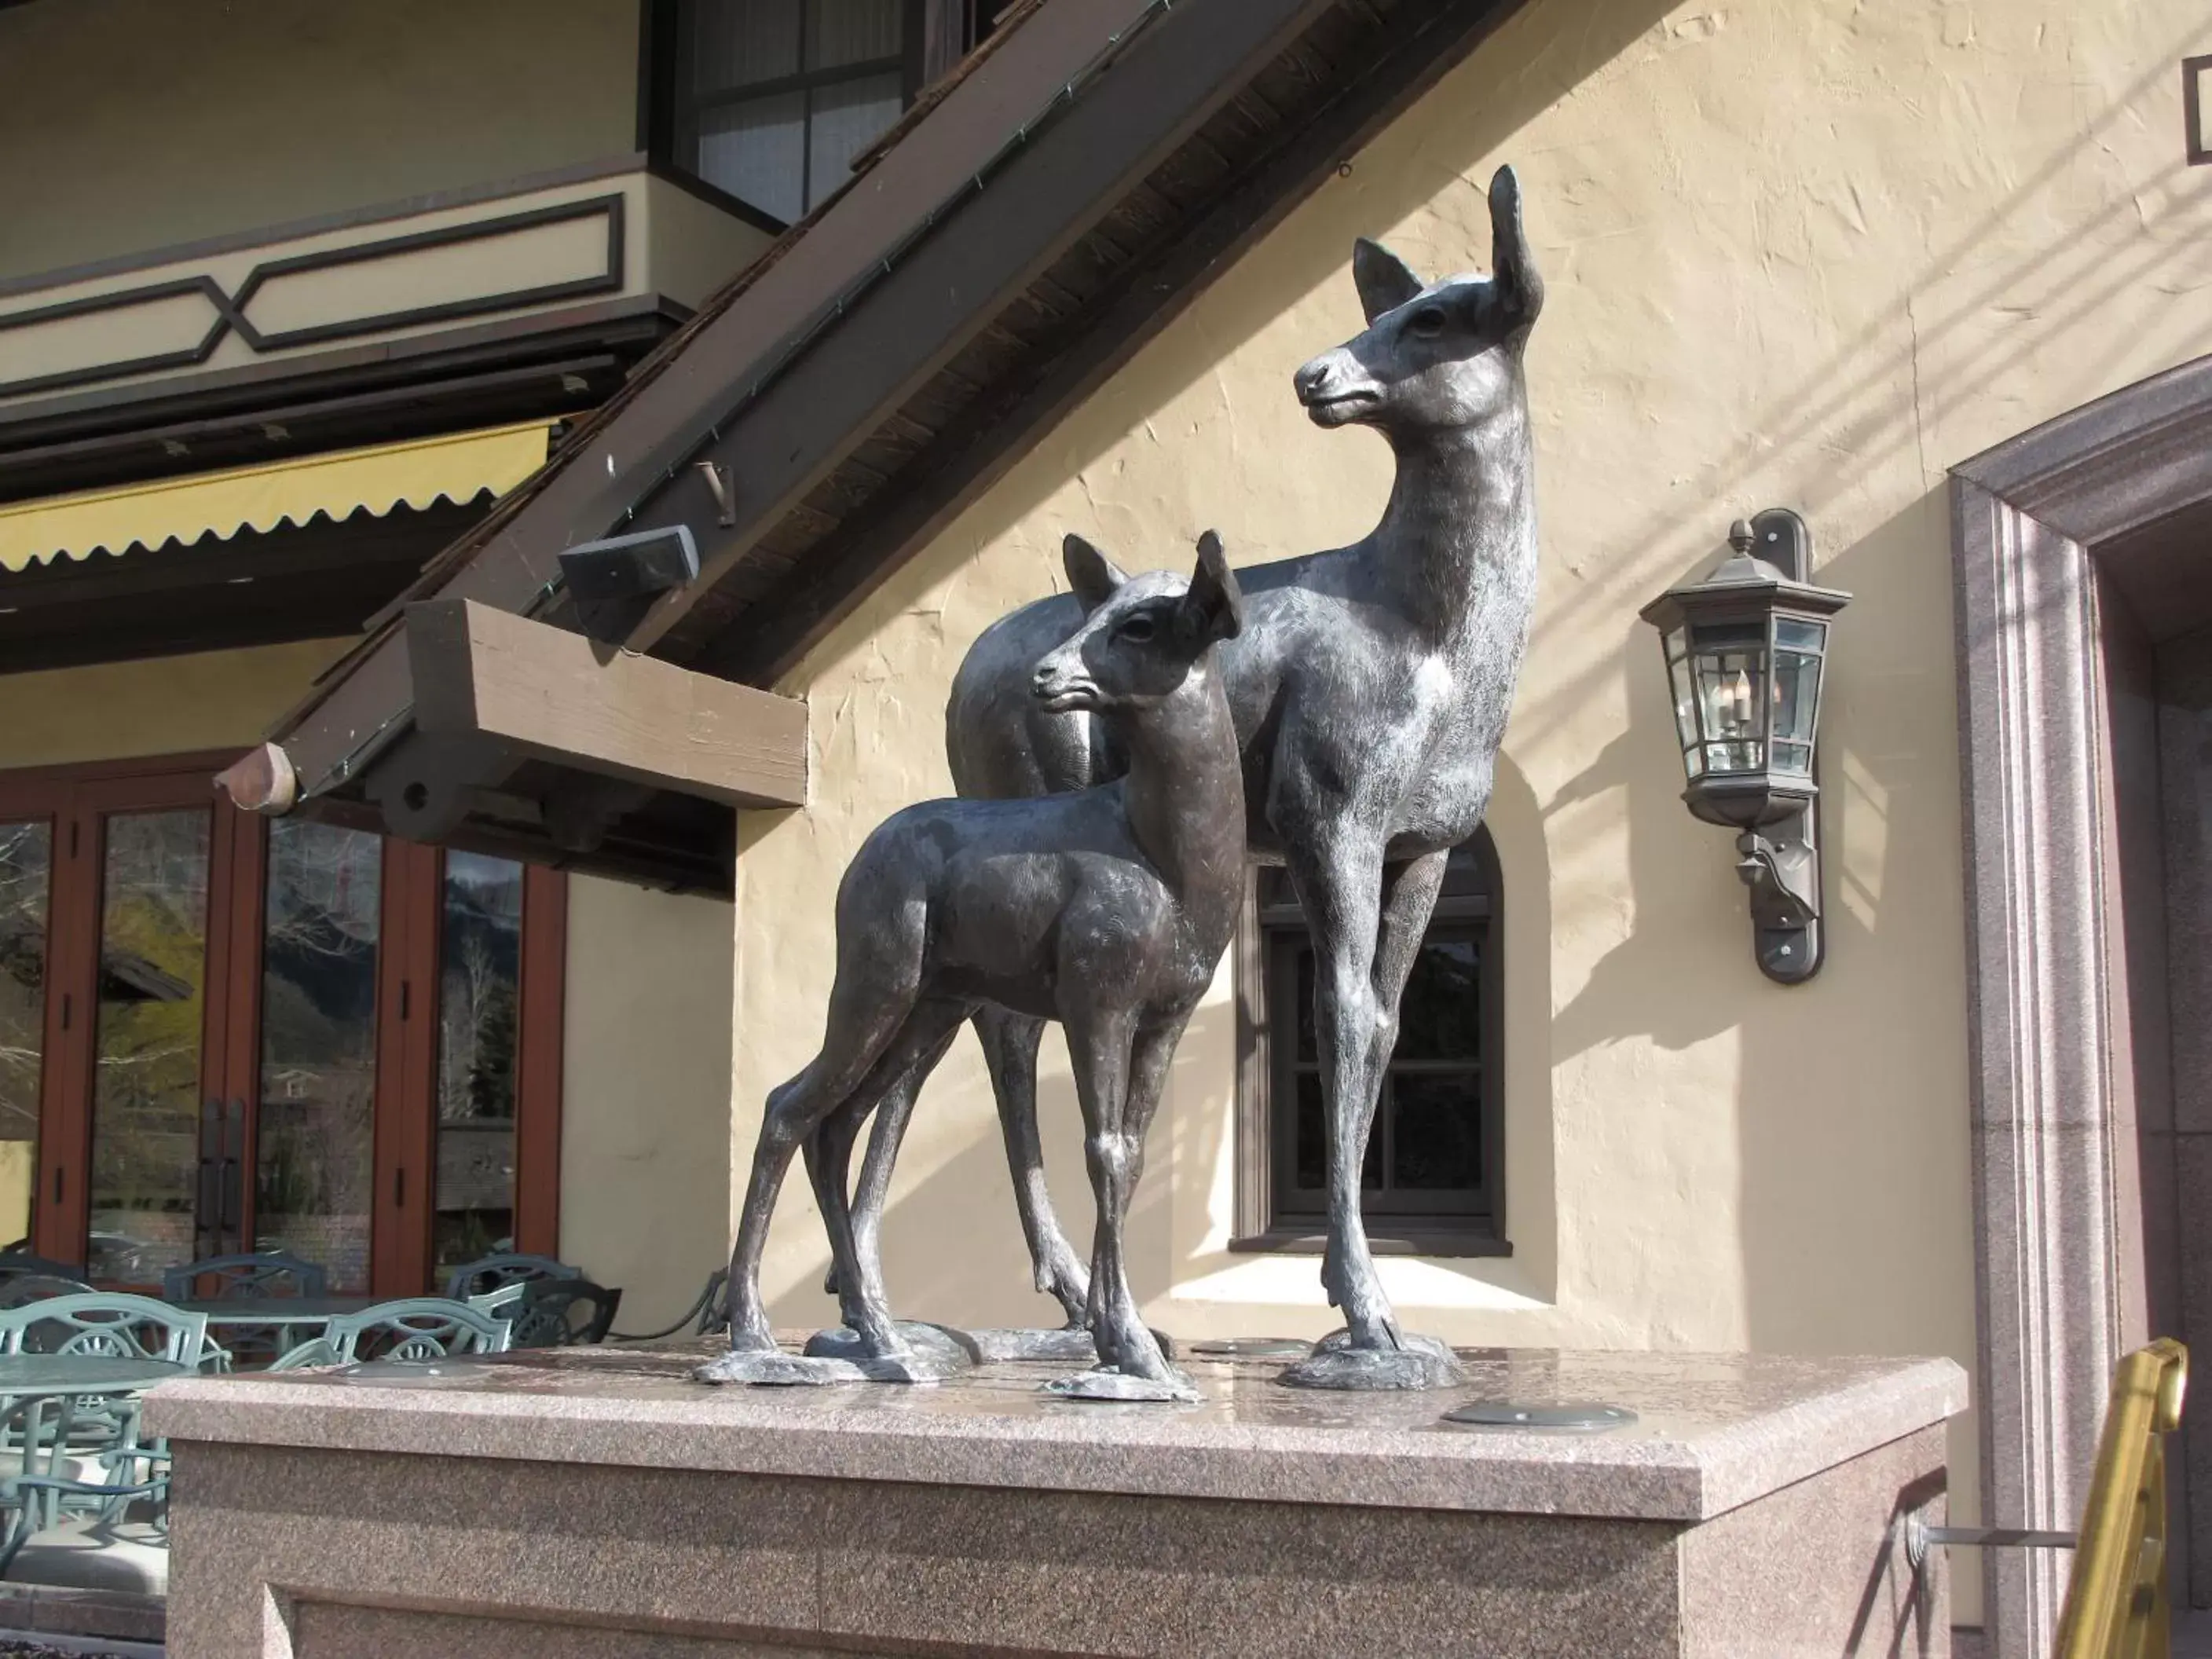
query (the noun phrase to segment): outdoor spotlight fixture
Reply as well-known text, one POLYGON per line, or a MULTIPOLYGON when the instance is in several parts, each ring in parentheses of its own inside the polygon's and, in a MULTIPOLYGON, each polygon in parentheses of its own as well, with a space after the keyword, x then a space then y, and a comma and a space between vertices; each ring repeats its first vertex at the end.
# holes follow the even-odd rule
POLYGON ((1703 579, 1674 586, 1644 609, 1641 616, 1660 631, 1686 782, 1683 799, 1696 817, 1737 830, 1738 874, 1750 890, 1755 955, 1762 971, 1781 984, 1801 984, 1818 971, 1823 957, 1815 739, 1830 618, 1849 603, 1850 594, 1810 585, 1810 532, 1795 511, 1773 507, 1730 526, 1731 555, 1703 579))

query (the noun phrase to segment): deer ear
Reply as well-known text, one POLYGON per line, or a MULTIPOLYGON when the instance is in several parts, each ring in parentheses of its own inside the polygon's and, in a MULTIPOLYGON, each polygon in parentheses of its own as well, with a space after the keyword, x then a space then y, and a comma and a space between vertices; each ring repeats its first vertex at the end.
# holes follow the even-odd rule
POLYGON ((1063 540, 1063 563, 1071 587, 1087 613, 1096 610, 1127 580, 1127 576, 1101 551, 1081 537, 1070 532, 1063 540))
POLYGON ((1488 200, 1493 234, 1492 267, 1494 280, 1516 333, 1525 334, 1541 310, 1545 288, 1523 234, 1518 177, 1509 165, 1498 168, 1491 184, 1488 200))
POLYGON ((1425 285, 1403 262, 1376 242, 1363 237, 1356 240, 1353 258, 1353 276, 1365 319, 1370 324, 1378 317, 1410 300, 1421 292, 1425 285))
POLYGON ((1210 529, 1199 539, 1197 563, 1188 590, 1180 605, 1182 629, 1201 643, 1236 637, 1242 629, 1243 605, 1241 589, 1226 560, 1220 538, 1210 529))

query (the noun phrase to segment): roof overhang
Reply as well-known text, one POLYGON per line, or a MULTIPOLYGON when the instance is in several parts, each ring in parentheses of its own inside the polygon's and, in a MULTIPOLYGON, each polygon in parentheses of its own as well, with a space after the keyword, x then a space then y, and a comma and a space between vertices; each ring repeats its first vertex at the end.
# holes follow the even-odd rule
MULTIPOLYGON (((1002 28, 882 147, 853 182, 706 305, 569 443, 553 464, 432 565, 409 599, 459 600, 573 629, 558 575, 562 550, 624 532, 686 524, 702 552, 702 576, 653 605, 625 647, 714 678, 769 684, 1170 319, 1239 252, 1466 53, 1519 0, 1056 0, 1002 28)), ((585 867, 610 867, 605 848, 620 842, 623 869, 693 884, 727 884, 728 820, 696 842, 697 786, 672 776, 617 778, 592 754, 451 741, 419 721, 404 611, 396 606, 270 735, 289 760, 303 803, 327 811, 439 792, 458 805, 451 840, 585 867)))

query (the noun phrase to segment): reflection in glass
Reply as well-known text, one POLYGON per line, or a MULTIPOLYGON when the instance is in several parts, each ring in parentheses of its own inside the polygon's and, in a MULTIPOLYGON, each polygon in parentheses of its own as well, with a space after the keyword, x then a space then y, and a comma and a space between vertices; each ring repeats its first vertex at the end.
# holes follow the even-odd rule
POLYGON ((373 835, 285 817, 270 824, 263 965, 255 1247, 286 1252, 325 1267, 333 1291, 366 1291, 369 1264, 376 976, 382 843, 373 835))
POLYGON ((1480 1088, 1478 1073, 1399 1073, 1390 1079, 1395 1132, 1391 1151, 1391 1186, 1406 1189, 1455 1189, 1476 1186, 1481 1180, 1480 1124, 1480 1088))
POLYGON ((434 1262, 439 1271, 512 1246, 514 1194, 516 1081, 523 869, 518 862, 453 851, 447 855, 441 907, 439 1066, 434 1262))
POLYGON ((88 1269, 94 1279, 131 1284, 154 1283, 163 1267, 191 1260, 194 1244, 210 818, 204 809, 113 815, 106 821, 93 1112, 88 1269))
POLYGON ((903 0, 687 0, 679 24, 686 77, 678 145, 699 178, 781 218, 795 222, 846 182, 853 161, 897 121, 906 104, 903 0))
POLYGON ((44 992, 49 893, 51 829, 44 821, 0 824, 0 1245, 27 1237, 31 1230, 43 1052, 44 992))

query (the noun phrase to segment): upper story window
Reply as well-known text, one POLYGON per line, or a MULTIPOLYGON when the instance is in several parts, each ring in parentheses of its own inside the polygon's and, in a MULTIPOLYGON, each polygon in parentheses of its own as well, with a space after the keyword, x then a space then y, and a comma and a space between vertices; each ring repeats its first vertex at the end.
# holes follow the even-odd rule
POLYGON ((786 223, 803 217, 847 180, 853 161, 896 121, 926 81, 957 57, 972 33, 966 4, 947 0, 675 0, 649 18, 648 62, 648 145, 664 162, 786 223))
MULTIPOLYGON (((1441 895, 1400 1005, 1400 1034, 1382 1084, 1362 1172, 1363 1213, 1376 1249, 1444 1255, 1503 1253, 1502 912, 1497 858, 1486 830, 1452 851, 1441 895)), ((1321 1060, 1313 1018, 1317 957, 1301 905, 1283 869, 1258 867, 1238 947, 1240 1045, 1237 1249, 1318 1249, 1326 1234, 1327 1152, 1321 1060)))

